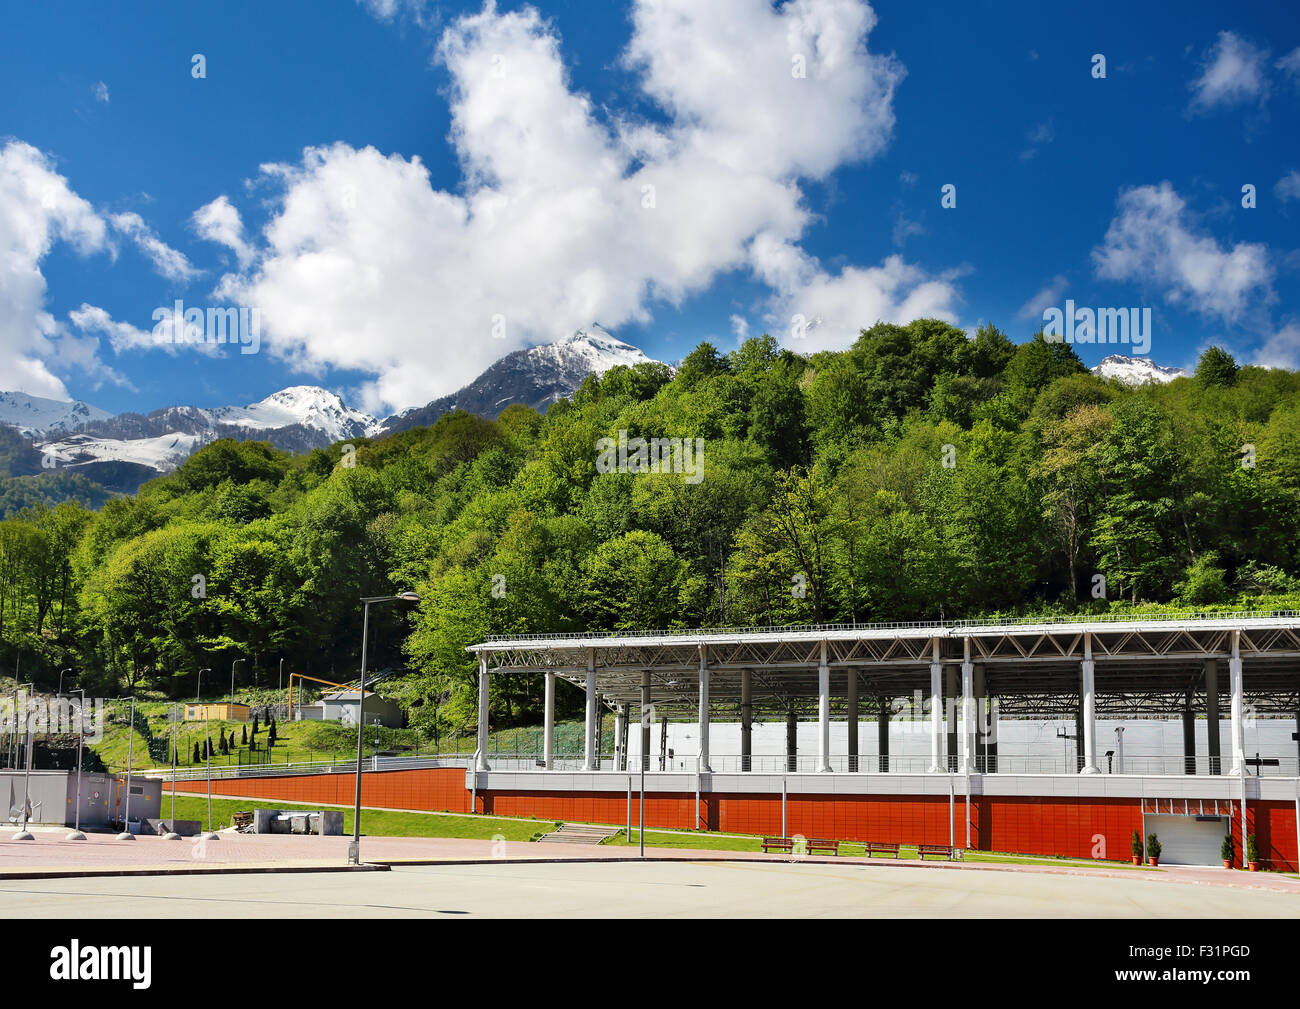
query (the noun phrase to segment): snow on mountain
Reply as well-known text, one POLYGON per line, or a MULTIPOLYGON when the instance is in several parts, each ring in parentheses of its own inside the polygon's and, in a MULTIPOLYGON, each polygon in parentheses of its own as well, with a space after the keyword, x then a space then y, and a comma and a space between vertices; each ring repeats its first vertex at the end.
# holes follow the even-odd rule
POLYGON ((280 448, 299 452, 377 433, 379 422, 369 415, 348 407, 336 394, 315 386, 294 386, 249 405, 208 408, 173 406, 156 410, 147 415, 128 413, 112 416, 103 413, 71 435, 53 431, 54 437, 42 439, 38 434, 38 447, 60 466, 81 467, 90 478, 107 469, 122 486, 174 469, 201 447, 221 437, 266 440, 280 448))
POLYGON ((1106 357, 1090 371, 1104 379, 1117 379, 1128 385, 1139 385, 1151 382, 1166 383, 1180 377, 1190 377, 1190 373, 1184 369, 1159 365, 1144 357, 1133 357, 1125 355, 1115 354, 1106 357))
POLYGON ((63 401, 34 396, 20 392, 0 392, 0 425, 15 427, 25 437, 34 438, 58 431, 68 431, 88 422, 106 419, 111 416, 108 412, 80 401, 63 401))
POLYGON ((378 429, 379 421, 367 414, 347 407, 336 394, 315 386, 295 386, 281 390, 258 402, 245 407, 222 407, 207 411, 216 423, 257 430, 271 430, 299 425, 310 430, 322 432, 332 442, 365 435, 378 429))
POLYGON ((598 325, 594 325, 555 342, 514 352, 498 360, 471 383, 457 392, 387 419, 382 426, 384 432, 389 433, 432 424, 448 410, 458 409, 494 419, 508 406, 522 403, 542 412, 560 399, 572 396, 590 374, 603 374, 617 365, 633 366, 654 361, 638 348, 619 340, 598 325))

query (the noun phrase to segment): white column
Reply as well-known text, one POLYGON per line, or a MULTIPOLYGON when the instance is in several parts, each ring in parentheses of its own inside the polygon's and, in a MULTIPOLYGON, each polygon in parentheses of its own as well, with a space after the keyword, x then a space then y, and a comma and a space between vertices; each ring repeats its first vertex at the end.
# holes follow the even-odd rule
POLYGON ((651 723, 649 719, 649 712, 651 696, 651 675, 649 670, 643 670, 642 675, 640 700, 641 704, 640 721, 641 729, 639 750, 640 750, 639 758, 644 769, 649 769, 650 765, 649 760, 651 744, 651 723))
POLYGON ((1100 773, 1096 763, 1095 677, 1095 663, 1092 658, 1091 633, 1084 633, 1084 659, 1082 663, 1082 682, 1081 686, 1083 714, 1082 722, 1084 759, 1080 774, 1096 774, 1100 773))
POLYGON ((615 711, 614 762, 614 770, 624 770, 622 746, 624 717, 624 705, 618 705, 615 711))
POLYGON ((596 743, 597 684, 596 677, 594 648, 588 648, 584 736, 584 756, 583 771, 598 770, 598 755, 596 743))
POLYGON ((477 742, 476 771, 487 771, 491 769, 487 759, 489 724, 489 678, 486 655, 480 653, 479 668, 479 700, 477 742))
POLYGON ((962 684, 961 733, 959 755, 960 773, 969 774, 972 770, 972 750, 974 718, 973 664, 970 660, 970 650, 969 639, 965 639, 964 648, 964 659, 961 666, 962 684))
POLYGON ((940 648, 939 639, 935 637, 932 641, 932 662, 930 666, 931 724, 931 759, 929 773, 938 773, 946 770, 946 759, 942 759, 944 739, 943 707, 944 707, 942 678, 943 670, 942 665, 939 661, 940 648))
POLYGON ((1244 733, 1244 701, 1243 668, 1239 650, 1240 631, 1232 631, 1231 656, 1229 662, 1229 671, 1231 698, 1231 727, 1232 765, 1230 773, 1235 775, 1243 774, 1245 770, 1244 733))
POLYGON ((707 647, 700 644, 699 648, 698 729, 699 741, 698 764, 697 769, 699 773, 711 772, 709 746, 709 687, 707 657, 707 647))
POLYGON ((543 745, 545 770, 552 770, 554 766, 554 728, 555 706, 555 672, 546 672, 544 679, 545 684, 544 695, 544 736, 543 745))
POLYGON ((829 760, 830 752, 830 676, 827 661, 827 644, 824 640, 821 644, 819 671, 819 741, 818 752, 819 758, 818 767, 820 772, 825 773, 832 771, 829 760))

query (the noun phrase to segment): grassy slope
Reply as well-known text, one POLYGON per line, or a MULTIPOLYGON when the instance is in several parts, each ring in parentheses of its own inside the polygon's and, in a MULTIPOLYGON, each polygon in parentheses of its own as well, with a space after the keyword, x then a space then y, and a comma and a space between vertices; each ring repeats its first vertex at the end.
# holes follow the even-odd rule
MULTIPOLYGON (((493 839, 499 835, 510 841, 529 841, 556 828, 556 822, 546 821, 430 813, 418 813, 382 810, 362 810, 363 834, 375 836, 493 839)), ((229 825, 233 813, 261 808, 304 811, 329 807, 252 800, 219 798, 213 797, 211 805, 213 822, 217 830, 229 825)), ((175 804, 177 820, 197 820, 207 826, 207 797, 177 794, 175 804)), ((351 834, 353 827, 353 811, 349 808, 344 811, 344 834, 351 834)), ((171 818, 171 796, 165 791, 162 802, 163 818, 171 818)))

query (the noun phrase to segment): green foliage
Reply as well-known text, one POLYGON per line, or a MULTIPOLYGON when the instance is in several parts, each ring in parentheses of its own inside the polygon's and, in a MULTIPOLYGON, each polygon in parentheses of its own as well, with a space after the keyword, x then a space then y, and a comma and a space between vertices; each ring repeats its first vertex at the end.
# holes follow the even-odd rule
POLYGON ((1133 855, 1139 858, 1143 857, 1144 853, 1143 843, 1139 831, 1135 828, 1132 833, 1131 842, 1131 850, 1133 855))
POLYGON ((1259 857, 1258 848, 1255 833, 1252 832, 1247 835, 1246 850, 1246 860, 1249 862, 1259 862, 1259 857))
POLYGON ((1230 353, 1218 346, 1211 346, 1202 353, 1195 372, 1195 377, 1198 383, 1205 387, 1227 387, 1234 384, 1240 367, 1230 353))
POLYGON ((1233 839, 1231 834, 1225 834, 1221 846, 1221 859, 1225 862, 1231 863, 1234 859, 1235 852, 1233 839))
MULTIPOLYGON (((609 370, 545 412, 513 405, 492 421, 456 410, 427 427, 296 456, 257 442, 217 441, 132 496, 109 497, 66 472, 43 473, 25 440, 0 436, 0 655, 49 688, 69 666, 86 689, 170 699, 195 695, 197 669, 214 669, 203 688, 224 695, 224 671, 236 661, 236 690, 261 705, 282 699, 277 666, 342 683, 360 667, 361 597, 417 590, 420 604, 384 603, 370 608, 367 669, 408 668, 379 684, 424 739, 455 742, 477 726, 477 664, 465 647, 490 635, 683 626, 924 619, 1023 614, 1300 605, 1300 373, 1237 365, 1224 353, 1206 353, 1195 380, 1132 388, 1091 376, 1069 345, 1037 335, 1018 346, 989 324, 971 336, 939 319, 870 326, 846 350, 798 354, 765 334, 727 353, 702 343, 673 372, 655 364, 609 370), (630 437, 704 439, 702 474, 596 472, 597 442, 623 431, 630 437)), ((542 702, 539 677, 492 677, 491 720, 503 728, 537 723, 542 702)), ((345 726, 285 726, 282 750, 345 726)), ((579 713, 580 692, 560 688, 558 717, 579 713)), ((316 751, 346 751, 353 741, 319 739, 316 751)))
POLYGON ((1147 837, 1146 845, 1147 857, 1158 859, 1162 850, 1162 846, 1156 834, 1151 832, 1147 837))

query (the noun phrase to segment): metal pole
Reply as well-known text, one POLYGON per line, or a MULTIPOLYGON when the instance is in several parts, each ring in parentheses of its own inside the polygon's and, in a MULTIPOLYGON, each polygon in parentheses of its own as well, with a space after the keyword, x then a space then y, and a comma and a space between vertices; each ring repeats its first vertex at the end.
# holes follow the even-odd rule
POLYGON ((639 832, 638 833, 640 852, 640 857, 644 858, 645 852, 644 835, 645 831, 644 824, 645 818, 644 814, 645 790, 645 778, 646 760, 641 760, 640 775, 639 832))
POLYGON ((368 617, 370 602, 365 602, 364 606, 360 685, 357 712, 357 743, 354 808, 354 831, 353 840, 349 848, 348 859, 351 864, 359 864, 359 851, 362 775, 364 707, 368 637, 368 617))
POLYGON ((172 731, 171 738, 171 809, 169 829, 162 837, 168 840, 179 840, 180 836, 175 829, 175 789, 177 754, 177 706, 173 704, 171 710, 172 731))
POLYGON ((29 686, 28 703, 24 711, 24 736, 26 748, 26 766, 24 778, 24 798, 22 814, 22 823, 20 831, 13 836, 12 840, 34 840, 33 836, 27 829, 30 812, 30 805, 29 784, 31 765, 30 710, 31 691, 29 686))
POLYGON ((203 840, 216 840, 219 836, 212 830, 211 789, 211 755, 209 711, 205 705, 204 710, 205 734, 205 744, 204 748, 206 760, 207 778, 207 816, 208 830, 203 836, 203 840))
POLYGON ((134 836, 129 832, 129 814, 131 795, 131 783, 133 756, 134 718, 135 708, 135 699, 134 694, 131 698, 130 720, 128 730, 128 761, 126 779, 126 799, 124 811, 123 830, 117 837, 118 840, 135 840, 134 836))
POLYGON ((82 791, 83 738, 84 734, 84 707, 85 701, 84 688, 80 688, 81 703, 78 709, 78 747, 77 770, 77 791, 74 818, 74 830, 64 838, 68 840, 86 840, 85 836, 80 830, 79 825, 82 791))
POLYGON ((782 782, 782 829, 781 833, 783 838, 787 837, 787 778, 783 773, 782 782))
POLYGON ((629 774, 627 789, 627 800, 626 817, 628 838, 630 843, 631 808, 632 778, 629 774))

